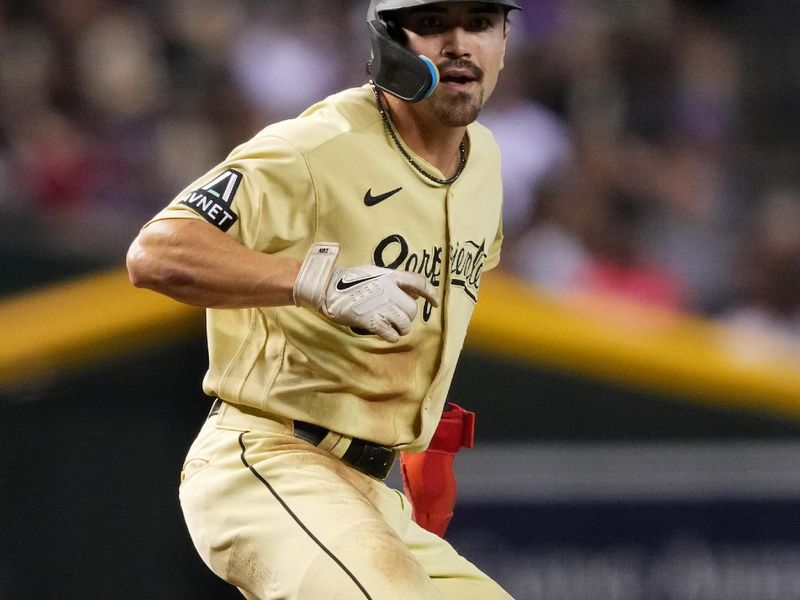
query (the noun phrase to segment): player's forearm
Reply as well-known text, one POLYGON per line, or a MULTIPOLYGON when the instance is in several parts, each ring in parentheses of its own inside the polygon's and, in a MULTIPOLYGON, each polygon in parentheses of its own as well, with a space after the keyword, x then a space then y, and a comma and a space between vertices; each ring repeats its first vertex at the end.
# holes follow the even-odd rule
POLYGON ((134 286, 151 289, 185 303, 197 306, 218 308, 293 305, 292 290, 300 265, 297 261, 250 250, 206 223, 189 219, 168 219, 154 222, 145 227, 130 247, 127 257, 128 272, 134 286))

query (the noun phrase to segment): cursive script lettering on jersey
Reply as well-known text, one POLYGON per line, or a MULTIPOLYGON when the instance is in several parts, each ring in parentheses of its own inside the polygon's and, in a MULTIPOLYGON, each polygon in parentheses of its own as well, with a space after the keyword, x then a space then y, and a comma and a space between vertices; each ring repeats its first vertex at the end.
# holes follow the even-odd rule
MULTIPOLYGON (((404 237, 399 234, 393 234, 380 241, 373 252, 373 262, 376 266, 393 269, 400 269, 423 274, 434 286, 439 287, 445 260, 444 249, 439 246, 434 246, 429 249, 412 250, 404 237)), ((486 250, 486 242, 484 238, 480 243, 470 240, 462 242, 458 241, 450 245, 448 257, 451 284, 462 289, 471 302, 476 302, 481 274, 487 257, 486 250)), ((423 318, 426 322, 431 317, 432 307, 426 300, 423 310, 423 318)))

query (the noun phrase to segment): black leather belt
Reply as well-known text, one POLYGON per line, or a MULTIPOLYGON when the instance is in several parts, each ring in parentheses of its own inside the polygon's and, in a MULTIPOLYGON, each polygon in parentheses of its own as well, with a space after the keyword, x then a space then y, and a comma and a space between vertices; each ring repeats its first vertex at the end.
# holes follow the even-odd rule
MULTIPOLYGON (((385 479, 391 470, 398 452, 390 448, 357 438, 352 438, 347 449, 341 458, 343 462, 368 475, 381 480, 385 479)), ((317 447, 331 430, 313 424, 300 421, 294 421, 294 436, 304 440, 317 447)), ((208 416, 209 418, 219 413, 224 401, 215 398, 208 416)))

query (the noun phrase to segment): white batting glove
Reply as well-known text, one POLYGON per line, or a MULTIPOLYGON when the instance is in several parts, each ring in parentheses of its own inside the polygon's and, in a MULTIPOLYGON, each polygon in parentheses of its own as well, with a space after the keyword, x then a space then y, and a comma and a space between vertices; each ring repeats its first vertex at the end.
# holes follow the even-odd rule
POLYGON ((411 324, 417 313, 417 299, 423 297, 434 306, 439 306, 433 287, 422 274, 403 271, 398 271, 372 266, 345 268, 335 266, 339 250, 339 243, 316 243, 310 249, 302 265, 294 285, 293 295, 296 306, 313 308, 338 324, 363 329, 375 334, 389 342, 395 342, 410 331, 411 324))

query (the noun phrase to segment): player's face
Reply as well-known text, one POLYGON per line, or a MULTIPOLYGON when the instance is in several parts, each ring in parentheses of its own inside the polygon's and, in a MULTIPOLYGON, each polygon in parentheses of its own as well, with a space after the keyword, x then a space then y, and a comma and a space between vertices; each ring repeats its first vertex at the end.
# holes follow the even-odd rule
POLYGON ((504 10, 496 5, 478 2, 462 2, 426 5, 398 11, 396 22, 406 32, 409 51, 429 57, 439 68, 441 78, 440 83, 433 95, 426 102, 440 123, 450 126, 464 126, 474 121, 483 105, 495 89, 499 73, 503 66, 508 33, 504 10))

